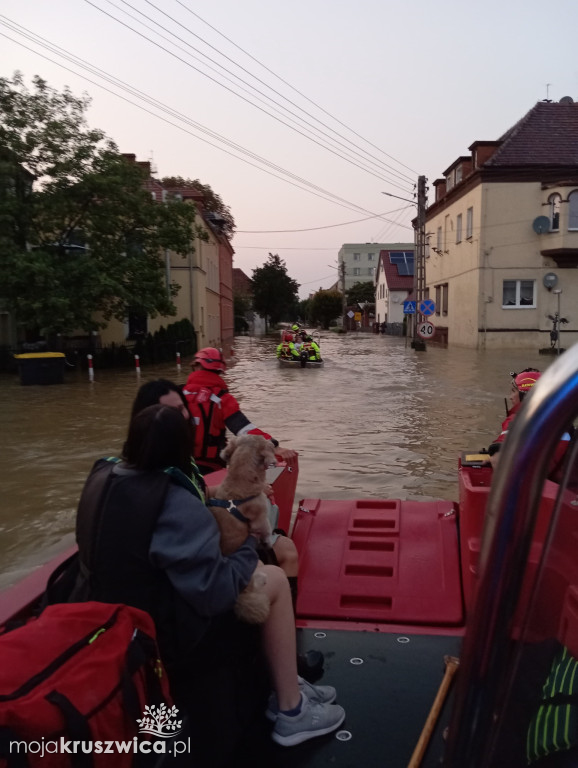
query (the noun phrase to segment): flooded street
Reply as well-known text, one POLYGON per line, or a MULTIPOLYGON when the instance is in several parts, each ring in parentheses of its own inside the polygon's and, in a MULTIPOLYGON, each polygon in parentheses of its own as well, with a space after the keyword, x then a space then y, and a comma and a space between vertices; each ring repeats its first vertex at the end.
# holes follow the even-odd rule
MULTIPOLYGON (((510 386, 509 371, 533 366, 542 370, 554 359, 516 350, 480 353, 472 350, 428 348, 427 352, 413 352, 402 338, 366 334, 339 336, 325 331, 320 338, 325 367, 319 370, 279 368, 273 353, 278 339, 240 337, 235 341, 236 361, 225 376, 248 418, 301 455, 297 498, 348 498, 457 499, 457 457, 463 451, 486 447, 498 433, 505 413, 504 402, 510 386)), ((134 371, 97 371, 92 384, 84 372, 67 372, 64 385, 23 387, 17 377, 0 377, 1 479, 0 514, 0 587, 6 586, 73 540, 75 509, 82 486, 94 460, 102 456, 120 454, 131 404, 140 382, 164 376, 184 385, 189 369, 186 363, 178 374, 175 365, 143 368, 139 381, 134 371)))

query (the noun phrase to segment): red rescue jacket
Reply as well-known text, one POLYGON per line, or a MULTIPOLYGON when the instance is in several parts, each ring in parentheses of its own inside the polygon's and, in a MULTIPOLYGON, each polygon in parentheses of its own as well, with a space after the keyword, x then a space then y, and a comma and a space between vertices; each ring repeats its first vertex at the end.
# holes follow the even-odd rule
POLYGON ((277 446, 278 444, 271 436, 254 425, 241 411, 237 400, 229 393, 225 381, 214 371, 198 370, 190 374, 183 390, 192 417, 195 423, 194 457, 201 470, 218 469, 225 465, 219 454, 226 444, 226 428, 236 435, 255 434, 261 435, 270 440, 277 446))

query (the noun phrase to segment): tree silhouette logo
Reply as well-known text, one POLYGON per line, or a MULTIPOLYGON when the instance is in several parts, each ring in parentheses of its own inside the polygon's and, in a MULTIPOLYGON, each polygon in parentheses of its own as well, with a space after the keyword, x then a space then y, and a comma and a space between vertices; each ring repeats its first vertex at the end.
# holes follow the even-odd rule
POLYGON ((170 738, 179 734, 182 730, 182 720, 177 720, 178 709, 174 706, 168 709, 164 703, 159 706, 146 704, 142 719, 136 719, 139 726, 139 733, 147 733, 162 738, 170 738))

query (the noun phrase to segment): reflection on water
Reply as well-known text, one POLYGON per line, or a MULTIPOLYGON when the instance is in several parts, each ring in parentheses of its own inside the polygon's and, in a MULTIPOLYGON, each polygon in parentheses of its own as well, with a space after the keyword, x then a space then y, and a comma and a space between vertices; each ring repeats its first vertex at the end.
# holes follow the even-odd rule
MULTIPOLYGON (((479 450, 496 436, 504 416, 504 399, 509 389, 509 371, 532 366, 543 369, 552 359, 521 351, 478 352, 471 350, 429 348, 424 354, 406 347, 404 339, 365 334, 342 336, 324 332, 320 341, 326 366, 319 370, 279 368, 273 353, 278 339, 239 337, 236 341, 236 362, 226 374, 229 385, 248 417, 287 446, 300 451, 298 498, 346 498, 457 499, 457 455, 464 450, 479 450)), ((16 377, 0 377, 0 408, 2 487, 0 506, 0 588, 46 558, 46 553, 62 547, 63 538, 73 536, 75 507, 88 470, 99 456, 118 455, 124 438, 130 407, 140 382, 161 376, 185 383, 188 367, 178 374, 173 364, 144 369, 139 381, 134 371, 96 372, 96 381, 89 383, 86 373, 68 372, 65 384, 45 387, 22 387, 16 377)))

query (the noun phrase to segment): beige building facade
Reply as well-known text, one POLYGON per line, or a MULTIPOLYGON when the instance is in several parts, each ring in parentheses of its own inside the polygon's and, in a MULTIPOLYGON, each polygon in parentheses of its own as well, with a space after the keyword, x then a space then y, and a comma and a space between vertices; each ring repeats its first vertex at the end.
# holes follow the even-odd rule
POLYGON ((558 311, 570 321, 561 326, 561 347, 568 347, 578 339, 578 228, 578 105, 569 102, 557 104, 540 102, 497 142, 474 142, 470 148, 472 155, 458 158, 434 184, 437 197, 426 213, 426 294, 436 302, 435 315, 431 317, 440 338, 446 338, 449 344, 480 349, 519 348, 536 350, 550 347, 551 319, 558 311), (558 136, 557 144, 545 139, 558 136))

